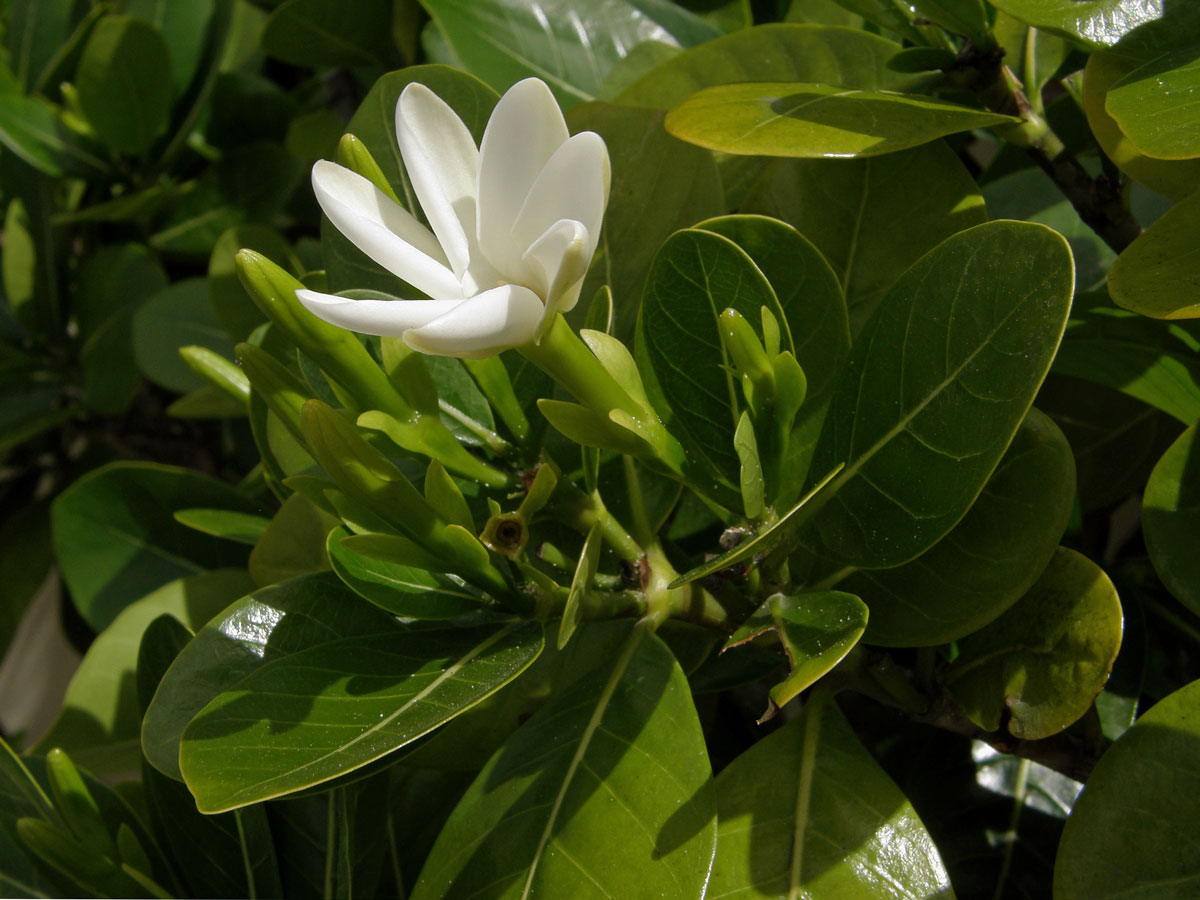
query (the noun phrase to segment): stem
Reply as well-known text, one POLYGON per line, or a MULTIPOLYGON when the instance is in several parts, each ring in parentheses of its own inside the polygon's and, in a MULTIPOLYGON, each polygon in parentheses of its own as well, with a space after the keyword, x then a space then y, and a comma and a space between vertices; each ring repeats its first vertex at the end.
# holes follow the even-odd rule
POLYGON ((599 524, 602 538, 623 560, 635 564, 639 563, 643 555, 642 548, 617 519, 610 513, 597 492, 585 493, 569 481, 561 480, 556 493, 565 500, 557 505, 556 511, 564 522, 583 534, 587 534, 593 526, 599 524))
POLYGON ((653 532, 650 527, 635 461, 627 455, 623 455, 622 460, 626 482, 630 511, 633 521, 633 529, 637 536, 637 540, 643 544, 649 544, 653 539, 653 532))
POLYGON ((1105 174, 1093 178, 1053 131, 1028 98, 1010 70, 1002 64, 999 51, 984 52, 969 46, 959 61, 959 68, 974 69, 978 77, 974 86, 980 100, 990 111, 1022 118, 1022 123, 1000 131, 1000 135, 1016 146, 1023 148, 1057 185, 1087 225, 1118 254, 1140 235, 1142 229, 1125 202, 1119 180, 1105 174))
POLYGON ((1031 764, 1030 759, 1022 759, 1018 766, 1017 781, 1014 788, 1013 805, 1008 828, 1004 835, 1005 845, 1003 860, 994 895, 994 900, 1004 900, 1004 887, 1010 871, 1017 837, 1017 831, 1028 788, 1028 780, 1031 764))
POLYGON ((611 409, 637 410, 637 405, 601 364, 561 315, 556 315, 554 322, 539 344, 530 343, 518 348, 518 352, 568 390, 582 405, 606 415, 611 409))

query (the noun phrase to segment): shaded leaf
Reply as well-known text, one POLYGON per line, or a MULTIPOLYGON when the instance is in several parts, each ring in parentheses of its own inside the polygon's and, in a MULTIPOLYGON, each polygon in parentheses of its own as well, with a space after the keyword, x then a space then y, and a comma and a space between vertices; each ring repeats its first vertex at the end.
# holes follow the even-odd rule
POLYGON ((1194 423, 1166 452, 1155 467, 1146 485, 1142 511, 1144 535, 1148 552, 1158 574, 1171 593, 1195 613, 1200 614, 1200 561, 1197 557, 1195 540, 1200 519, 1200 443, 1196 440, 1198 428, 1194 423))
POLYGON ((1108 677, 1122 640, 1122 611, 1115 589, 1105 573, 1085 556, 1061 547, 1036 583, 1008 612, 960 644, 960 653, 946 673, 947 686, 973 722, 991 732, 1000 728, 1007 712, 1006 730, 1017 738, 1035 740, 1057 733, 1086 713, 1108 677))
POLYGON ((1067 242, 1042 225, 995 221, 952 236, 916 263, 888 292, 874 318, 852 350, 849 365, 835 392, 811 471, 823 473, 841 461, 847 465, 825 491, 826 503, 810 532, 821 553, 849 565, 884 567, 904 563, 934 544, 963 516, 983 487, 1020 424, 1057 348, 1070 304, 1073 271, 1067 242))
POLYGON ((1170 319, 1200 317, 1200 260, 1197 256, 1195 235, 1200 228, 1200 191, 1190 195, 1165 213, 1123 251, 1111 268, 1108 291, 1118 305, 1147 316, 1170 319))

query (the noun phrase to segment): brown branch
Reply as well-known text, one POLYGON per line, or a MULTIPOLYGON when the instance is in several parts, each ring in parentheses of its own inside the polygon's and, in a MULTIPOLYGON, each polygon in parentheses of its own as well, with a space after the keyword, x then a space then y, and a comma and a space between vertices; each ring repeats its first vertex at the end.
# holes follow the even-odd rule
POLYGON ((1086 224, 1118 254, 1140 235, 1142 229, 1126 203, 1121 190, 1119 175, 1108 171, 1092 177, 1029 102, 1022 85, 1003 62, 1003 50, 981 51, 968 44, 960 54, 958 62, 950 74, 952 80, 971 87, 985 107, 994 112, 1019 118, 1023 121, 999 132, 1009 142, 1024 149, 1041 169, 1053 180, 1086 224))

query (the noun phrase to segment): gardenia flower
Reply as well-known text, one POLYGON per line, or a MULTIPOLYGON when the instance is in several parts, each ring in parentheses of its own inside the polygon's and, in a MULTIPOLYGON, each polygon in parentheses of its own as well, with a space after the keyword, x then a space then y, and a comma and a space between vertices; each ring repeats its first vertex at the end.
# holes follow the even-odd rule
POLYGON ((574 307, 597 242, 609 191, 610 165, 604 140, 591 131, 570 136, 555 98, 543 82, 532 77, 513 86, 497 103, 478 149, 466 126, 445 102, 422 84, 412 83, 401 93, 396 112, 397 142, 414 191, 429 223, 429 228, 360 175, 329 161, 316 162, 311 176, 315 194, 329 220, 371 259, 430 298, 421 300, 348 299, 307 290, 296 291, 301 302, 321 319, 356 332, 401 337, 412 349, 429 354, 476 358, 535 341, 558 313, 574 307))

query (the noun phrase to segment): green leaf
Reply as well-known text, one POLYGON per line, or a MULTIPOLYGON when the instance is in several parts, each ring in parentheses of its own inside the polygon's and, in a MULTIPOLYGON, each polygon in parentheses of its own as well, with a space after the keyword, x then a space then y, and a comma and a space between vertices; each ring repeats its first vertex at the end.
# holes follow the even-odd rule
POLYGON ((1051 418, 1031 408, 987 484, 963 519, 940 541, 913 561, 891 569, 857 570, 837 585, 862 597, 872 612, 865 639, 872 644, 903 647, 936 645, 960 638, 991 622, 1025 594, 1049 562, 1066 527, 1075 499, 1075 471, 1071 447, 1051 418))
POLYGON ((595 523, 586 536, 572 580, 568 596, 563 611, 557 638, 557 649, 561 650, 566 646, 582 618, 582 605, 592 579, 596 574, 601 546, 600 523, 595 523))
POLYGON ((1117 389, 1173 416, 1187 425, 1200 419, 1200 330, 1187 328, 1188 323, 1156 321, 1106 305, 1080 310, 1081 301, 1091 299, 1077 297, 1076 306, 1053 365, 1053 372, 1082 378, 1117 389))
POLYGON ((1044 224, 1065 237, 1070 245, 1076 269, 1076 293, 1096 289, 1104 283, 1116 254, 1092 229, 1087 226, 1056 184, 1040 168, 1032 167, 998 178, 986 185, 982 193, 991 219, 1011 219, 1044 224))
POLYGON ((191 0, 187 3, 174 3, 169 0, 129 0, 123 11, 127 15, 140 19, 155 27, 162 35, 166 44, 170 62, 173 83, 177 91, 183 92, 190 84, 200 63, 217 0, 191 0))
POLYGON ((1200 847, 1186 838, 1197 811, 1196 773, 1200 770, 1200 682, 1192 682, 1151 707, 1104 755, 1093 770, 1064 830, 1055 863, 1054 895, 1061 900, 1099 900, 1135 896, 1149 900, 1165 900, 1188 896, 1200 883, 1200 847))
POLYGON ((791 504, 800 491, 834 384, 846 360, 850 345, 846 306, 837 277, 824 257, 808 239, 786 224, 763 216, 737 215, 704 220, 695 227, 726 236, 746 252, 771 285, 783 311, 784 350, 794 345, 795 356, 807 378, 807 392, 793 427, 777 504, 791 504))
POLYGON ((39 83, 43 74, 71 32, 73 4, 48 0, 13 0, 6 11, 5 42, 8 53, 7 62, 23 91, 31 93, 39 83))
POLYGON ((984 4, 979 0, 913 0, 910 9, 920 17, 929 20, 947 31, 967 38, 976 44, 985 47, 993 43, 984 4))
POLYGON ((192 345, 205 347, 227 358, 234 357, 234 346, 219 322, 213 309, 206 280, 200 277, 178 281, 152 296, 134 313, 132 330, 133 348, 138 366, 149 380, 172 391, 183 393, 205 386, 209 383, 191 370, 179 355, 178 348, 192 345))
POLYGON ((814 591, 789 596, 777 594, 767 599, 726 642, 721 652, 748 642, 772 629, 776 632, 790 663, 791 671, 785 679, 770 689, 770 705, 760 723, 772 717, 776 711, 816 682, 838 664, 859 641, 868 623, 868 608, 857 596, 839 591, 814 591))
POLYGON ((596 258, 581 293, 591 297, 605 285, 611 289, 613 301, 613 323, 610 333, 628 343, 632 340, 646 277, 659 246, 672 233, 705 218, 720 214, 725 208, 719 173, 710 153, 670 136, 662 126, 664 113, 596 102, 574 107, 566 117, 572 133, 590 129, 601 135, 608 146, 612 171, 612 184, 596 258))
POLYGON ((180 746, 180 768, 202 812, 217 812, 265 800, 332 779, 374 761, 436 728, 518 676, 543 649, 539 622, 511 624, 402 626, 397 624, 379 634, 338 639, 328 637, 281 658, 269 660, 208 703, 186 727, 180 746))
POLYGON ((619 897, 657 896, 683 900, 703 895, 715 847, 715 812, 710 770, 701 729, 683 673, 667 648, 642 626, 632 631, 615 663, 596 668, 559 693, 497 751, 454 810, 434 845, 411 896, 415 900, 467 897, 480 893, 545 898, 588 896, 619 897))
POLYGON ((723 365, 729 365, 720 337, 719 314, 732 307, 751 321, 760 321, 764 305, 780 320, 785 317, 773 290, 751 259, 734 242, 709 231, 686 229, 671 236, 658 252, 647 279, 638 332, 639 353, 644 353, 657 388, 648 384, 651 395, 660 394, 667 405, 658 410, 684 449, 704 491, 728 498, 729 507, 737 503, 740 463, 732 444, 741 404, 739 386, 723 365))
POLYGON ((923 96, 865 90, 827 84, 795 82, 753 82, 705 88, 669 111, 664 126, 676 137, 715 150, 735 154, 811 158, 870 157, 922 145, 943 136, 977 128, 1016 124, 1019 120, 923 96))
POLYGON ((139 243, 103 246, 87 260, 80 272, 74 303, 81 344, 79 353, 83 368, 85 402, 90 409, 100 414, 114 415, 124 410, 132 400, 139 381, 139 373, 134 361, 131 319, 140 304, 166 287, 167 278, 157 259, 139 243))
POLYGON ((960 653, 946 673, 946 684, 971 720, 990 732, 1005 724, 1008 732, 1019 739, 1036 740, 1059 732, 1084 714, 1091 706, 1108 677, 1120 645, 1122 633, 1122 612, 1115 588, 1098 566, 1077 552, 1060 547, 1042 575, 1022 599, 990 625, 960 643, 960 653))
POLYGON ((1167 319, 1200 317, 1200 264, 1194 236, 1200 228, 1200 190, 1177 204, 1156 221, 1121 253, 1110 272, 1109 289, 1112 298, 1118 305, 1147 316, 1167 319))
POLYGON ((336 0, 286 0, 272 11, 262 32, 261 43, 263 53, 294 65, 307 66, 374 66, 387 69, 402 62, 392 38, 392 1, 385 0, 360 0, 355 5, 353 14, 348 15, 345 6, 336 0))
POLYGON ((327 548, 334 572, 354 592, 382 609, 405 618, 424 619, 449 619, 478 610, 483 600, 462 584, 424 570, 387 561, 356 552, 341 540, 351 534, 344 526, 329 533, 327 548))
POLYGON ((64 126, 55 108, 38 98, 25 96, 0 85, 0 144, 42 173, 55 177, 71 174, 94 176, 108 171, 108 164, 85 145, 64 126))
POLYGON ((997 8, 1040 29, 1063 35, 1093 47, 1106 47, 1115 44, 1125 35, 1139 26, 1157 19, 1162 15, 1162 4, 1157 2, 1146 3, 1141 0, 988 0, 997 8))
POLYGON ((1091 131, 1104 153, 1125 173, 1155 191, 1174 200, 1181 200, 1200 185, 1200 160, 1160 160, 1142 154, 1105 108, 1109 90, 1138 67, 1140 63, 1112 52, 1093 52, 1086 65, 1083 89, 1084 108, 1091 131))
POLYGON ((886 63, 901 47, 887 39, 855 29, 817 25, 770 24, 751 28, 708 42, 670 58, 646 74, 616 98, 619 104, 671 108, 705 87, 749 81, 796 81, 835 84, 871 91, 901 86, 905 77, 888 69, 886 63))
POLYGON ((1146 484, 1142 513, 1145 542, 1155 568, 1166 587, 1193 612, 1200 613, 1200 562, 1197 558, 1195 543, 1196 528, 1200 517, 1200 443, 1196 439, 1198 427, 1194 423, 1160 459, 1146 484))
POLYGON ((821 553, 845 564, 869 567, 897 566, 931 547, 967 512, 1013 437, 1048 369, 1064 328, 1072 293, 1073 268, 1065 239, 1041 225, 996 221, 954 235, 921 259, 893 286, 851 353, 849 364, 835 392, 811 471, 823 473, 841 461, 847 465, 824 493, 831 501, 821 509, 809 534, 821 553))
POLYGON ((265 533, 271 520, 264 516, 220 509, 189 508, 175 511, 174 516, 176 521, 199 532, 223 539, 253 546, 258 543, 265 533))
POLYGON ((707 896, 781 900, 798 897, 897 898, 953 900, 953 893, 938 851, 910 803, 859 742, 827 692, 818 690, 793 721, 761 740, 727 766, 716 779, 719 823, 717 853, 707 896))
POLYGON ((330 565, 325 546, 327 535, 340 524, 338 519, 316 506, 302 495, 294 494, 287 498, 271 520, 250 555, 249 571, 256 584, 263 587, 302 575, 330 569, 330 565))
MULTIPOLYGON (((987 221, 987 211, 975 181, 955 154, 942 142, 937 142, 882 157, 857 160, 776 160, 769 165, 752 185, 743 204, 744 211, 761 213, 789 222, 817 248, 834 269, 848 303, 852 332, 859 332, 889 286, 921 256, 958 231, 987 221)), ((800 356, 810 382, 824 375, 800 356)))
POLYGON ((139 740, 141 721, 135 679, 139 645, 149 624, 162 615, 170 615, 191 629, 197 629, 232 602, 252 590, 253 584, 243 570, 222 570, 175 580, 129 604, 94 641, 70 682, 56 722, 33 750, 41 755, 56 747, 69 751, 75 760, 97 775, 125 777, 139 769, 141 758, 139 740))
POLYGON ((1200 116, 1194 103, 1183 99, 1200 89, 1200 65, 1195 46, 1189 46, 1154 59, 1126 75, 1109 90, 1105 104, 1106 110, 1138 149, 1146 155, 1157 159, 1182 160, 1200 157, 1200 116))
POLYGON ((143 720, 142 743, 147 760, 162 773, 179 780, 179 742, 186 725, 213 699, 265 664, 322 643, 375 634, 393 633, 397 627, 395 618, 358 599, 330 573, 300 577, 247 595, 210 620, 174 661, 159 686, 143 720))
POLYGON ((259 512, 259 504, 232 488, 192 471, 145 463, 114 463, 85 475, 57 497, 52 506, 53 537, 58 564, 77 608, 94 631, 102 630, 132 601, 171 580, 212 569, 245 564, 246 548, 199 534, 173 520, 177 509, 196 507, 221 508, 250 513, 259 512))
POLYGON ((118 153, 135 155, 145 152, 166 127, 173 91, 170 61, 167 47, 159 32, 142 20, 124 16, 106 16, 98 22, 84 47, 76 76, 76 84, 80 108, 103 142, 118 153))
POLYGON ((634 46, 650 39, 681 46, 690 46, 719 37, 720 31, 694 15, 666 0, 567 0, 556 5, 550 15, 520 0, 421 0, 461 65, 500 92, 524 77, 537 76, 546 81, 564 108, 598 97, 608 70, 634 46))

